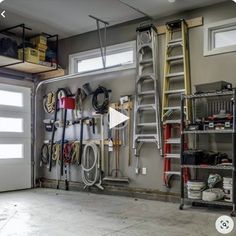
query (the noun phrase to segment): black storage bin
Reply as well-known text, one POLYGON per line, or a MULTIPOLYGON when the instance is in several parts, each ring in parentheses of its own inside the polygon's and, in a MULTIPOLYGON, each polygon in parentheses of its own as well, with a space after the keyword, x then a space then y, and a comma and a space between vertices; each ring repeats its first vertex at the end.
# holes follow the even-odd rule
POLYGON ((224 81, 217 81, 217 82, 201 84, 197 85, 195 85, 196 89, 196 92, 199 93, 207 93, 220 91, 225 90, 232 89, 232 84, 228 82, 224 81))
POLYGON ((200 165, 202 160, 204 156, 204 151, 200 150, 187 150, 183 152, 183 164, 188 165, 200 165))

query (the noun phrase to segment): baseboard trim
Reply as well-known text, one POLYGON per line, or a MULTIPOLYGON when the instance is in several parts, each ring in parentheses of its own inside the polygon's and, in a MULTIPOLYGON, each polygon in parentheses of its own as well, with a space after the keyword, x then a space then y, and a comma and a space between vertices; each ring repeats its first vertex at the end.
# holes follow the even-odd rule
MULTIPOLYGON (((179 203, 180 201, 180 194, 176 193, 163 192, 158 190, 154 190, 141 188, 135 188, 127 186, 119 185, 109 185, 107 184, 103 185, 104 189, 103 191, 95 187, 92 187, 84 189, 84 185, 82 183, 78 182, 74 182, 70 181, 69 184, 69 191, 78 191, 89 192, 99 194, 111 195, 122 196, 144 199, 162 201, 166 202, 179 203)), ((38 182, 38 187, 57 189, 57 184, 58 184, 57 180, 41 178, 38 182)), ((65 182, 60 180, 59 185, 59 189, 65 190, 65 182)))

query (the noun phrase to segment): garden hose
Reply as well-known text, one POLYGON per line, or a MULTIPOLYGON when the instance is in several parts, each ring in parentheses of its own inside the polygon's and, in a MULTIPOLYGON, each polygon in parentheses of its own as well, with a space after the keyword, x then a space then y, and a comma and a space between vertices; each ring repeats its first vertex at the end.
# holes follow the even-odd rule
POLYGON ((83 153, 81 162, 82 170, 82 180, 86 187, 88 186, 92 186, 96 184, 101 176, 99 171, 100 169, 100 151, 98 147, 94 142, 91 142, 85 145, 83 153), (92 150, 93 154, 90 153, 90 150, 92 150))
POLYGON ((56 103, 56 94, 53 92, 49 92, 45 97, 44 95, 43 104, 43 105, 45 112, 50 114, 54 112, 55 111, 56 103))
POLYGON ((49 145, 44 143, 42 146, 41 151, 41 163, 45 165, 47 165, 49 161, 49 145))
POLYGON ((109 92, 105 87, 99 86, 93 93, 92 101, 92 105, 96 112, 100 114, 103 114, 107 112, 108 111, 109 99, 109 92), (104 96, 103 102, 101 104, 98 100, 98 95, 100 95, 101 94, 105 95, 104 96))
POLYGON ((53 145, 53 149, 52 160, 55 161, 59 161, 60 153, 60 145, 61 144, 57 143, 53 145))
POLYGON ((79 164, 78 161, 79 161, 80 151, 80 146, 79 142, 73 142, 71 146, 71 160, 72 164, 77 164, 75 163, 79 164))
POLYGON ((72 157, 71 153, 72 155, 72 144, 70 143, 66 143, 64 146, 64 154, 63 156, 65 165, 66 164, 71 164, 72 161, 71 157, 72 157))
MULTIPOLYGON (((49 155, 49 171, 51 171, 52 167, 52 163, 53 157, 52 159, 53 153, 53 147, 55 135, 56 130, 55 123, 57 121, 58 109, 58 98, 59 94, 61 96, 62 92, 66 97, 68 95, 68 91, 67 90, 63 88, 59 88, 56 92, 55 97, 56 99, 55 104, 55 108, 54 117, 52 133, 51 142, 52 146, 51 144, 49 155)), ((62 136, 61 144, 64 144, 65 129, 66 123, 67 114, 67 110, 65 109, 64 113, 64 117, 63 121, 64 121, 63 127, 62 136)), ((64 145, 61 145, 61 150, 60 154, 63 155, 63 153, 64 145)), ((63 175, 63 165, 61 168, 61 175, 63 175)), ((61 162, 63 162, 63 158, 61 156, 61 162)))

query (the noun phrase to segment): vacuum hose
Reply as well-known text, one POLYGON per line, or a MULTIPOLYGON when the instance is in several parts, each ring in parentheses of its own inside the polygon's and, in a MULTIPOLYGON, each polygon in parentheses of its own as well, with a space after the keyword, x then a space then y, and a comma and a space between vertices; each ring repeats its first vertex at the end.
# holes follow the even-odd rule
POLYGON ((82 170, 82 177, 83 183, 87 186, 92 186, 96 184, 98 182, 100 175, 99 168, 100 170, 100 151, 98 147, 95 143, 91 142, 85 145, 83 153, 81 162, 82 170), (89 151, 92 150, 93 154, 89 151))

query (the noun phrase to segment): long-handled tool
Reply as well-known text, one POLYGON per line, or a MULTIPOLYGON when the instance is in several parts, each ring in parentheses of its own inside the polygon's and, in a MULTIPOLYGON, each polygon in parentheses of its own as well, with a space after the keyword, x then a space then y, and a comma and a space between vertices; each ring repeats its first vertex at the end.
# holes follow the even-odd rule
MULTIPOLYGON (((118 128, 114 129, 115 135, 114 142, 112 141, 112 144, 114 144, 115 158, 115 169, 112 169, 111 174, 110 171, 110 158, 111 160, 109 147, 108 150, 108 166, 109 164, 108 171, 108 176, 104 177, 103 180, 105 181, 112 182, 129 183, 129 181, 128 177, 124 177, 120 169, 120 127, 116 127, 118 128)), ((111 131, 110 129, 109 134, 110 135, 109 140, 112 140, 113 140, 111 136, 111 131)), ((125 128, 126 126, 127 125, 122 126, 125 128)), ((109 127, 108 128, 109 130, 109 127)))
MULTIPOLYGON (((51 143, 49 155, 49 170, 51 173, 52 167, 52 159, 53 151, 53 147, 55 136, 56 129, 55 124, 57 120, 58 110, 59 112, 58 106, 59 104, 58 99, 59 101, 58 97, 60 93, 63 93, 63 95, 67 96, 67 90, 63 88, 59 88, 56 92, 55 97, 56 100, 55 105, 55 109, 53 125, 52 132, 51 143)), ((65 147, 62 147, 62 152, 64 148, 65 147)), ((65 116, 66 118, 66 114, 65 112, 65 116)), ((65 133, 64 131, 64 135, 65 137, 65 133)))

